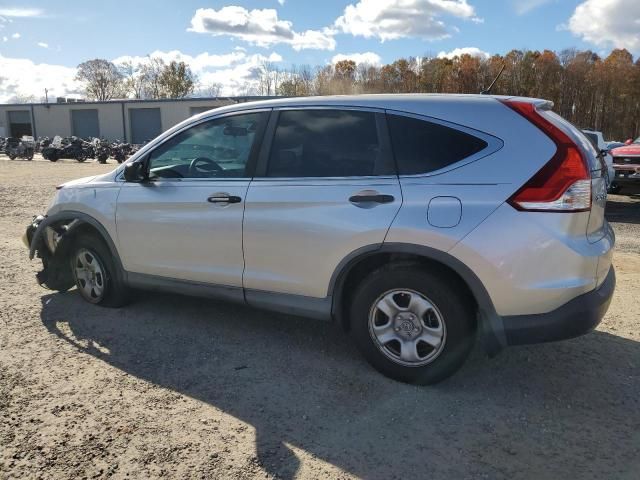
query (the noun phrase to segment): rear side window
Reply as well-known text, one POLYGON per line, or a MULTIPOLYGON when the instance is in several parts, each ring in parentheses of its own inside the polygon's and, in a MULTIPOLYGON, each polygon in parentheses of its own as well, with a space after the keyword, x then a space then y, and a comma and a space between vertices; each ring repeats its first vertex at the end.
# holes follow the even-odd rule
POLYGON ((340 177, 386 175, 394 173, 391 159, 381 146, 379 139, 375 113, 362 111, 317 109, 319 110, 292 110, 280 112, 268 162, 267 177, 340 177))
POLYGON ((405 116, 386 114, 394 153, 400 175, 407 175, 427 173, 446 167, 477 153, 487 147, 487 142, 465 132, 439 124, 405 116))

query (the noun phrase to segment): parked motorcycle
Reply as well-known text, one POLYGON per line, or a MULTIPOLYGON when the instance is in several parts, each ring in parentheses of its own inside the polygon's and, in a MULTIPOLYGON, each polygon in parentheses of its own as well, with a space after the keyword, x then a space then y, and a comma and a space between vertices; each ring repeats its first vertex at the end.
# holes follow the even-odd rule
POLYGON ((72 137, 63 138, 56 136, 50 146, 46 147, 42 150, 42 157, 55 163, 58 159, 74 159, 79 162, 84 162, 92 154, 85 141, 74 136, 72 137))
POLYGON ((34 153, 35 142, 33 141, 33 137, 23 137, 21 139, 10 137, 5 140, 4 148, 6 155, 8 155, 11 160, 15 160, 17 158, 25 159, 30 161, 33 159, 34 153))
POLYGON ((35 143, 35 153, 41 153, 43 149, 51 145, 52 140, 48 137, 44 136, 46 137, 38 137, 37 141, 35 143))
POLYGON ((106 163, 109 157, 110 153, 110 147, 109 142, 104 139, 95 138, 92 143, 94 148, 96 157, 98 162, 102 164, 106 163))

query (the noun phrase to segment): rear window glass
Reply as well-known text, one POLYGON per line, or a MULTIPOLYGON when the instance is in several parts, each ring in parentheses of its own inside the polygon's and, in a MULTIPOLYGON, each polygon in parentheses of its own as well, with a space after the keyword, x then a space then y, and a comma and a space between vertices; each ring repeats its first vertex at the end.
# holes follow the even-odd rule
POLYGON ((488 146, 486 141, 456 129, 435 123, 406 116, 387 114, 387 121, 392 141, 393 150, 398 166, 399 174, 404 175, 427 173, 444 168, 479 152, 488 146))
POLYGON ((272 145, 267 176, 272 177, 332 177, 384 175, 393 173, 392 164, 382 150, 378 136, 375 114, 371 112, 342 110, 294 110, 281 112, 272 145))

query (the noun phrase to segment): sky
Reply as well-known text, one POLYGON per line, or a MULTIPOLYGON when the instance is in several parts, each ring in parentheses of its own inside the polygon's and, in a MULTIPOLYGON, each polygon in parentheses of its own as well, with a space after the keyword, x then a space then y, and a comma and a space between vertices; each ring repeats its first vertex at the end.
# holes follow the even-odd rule
POLYGON ((549 49, 557 51, 567 48, 590 49, 604 56, 613 48, 627 48, 637 59, 640 54, 640 0, 329 0, 313 1, 291 0, 190 0, 172 1, 148 0, 110 1, 72 0, 0 0, 0 104, 31 96, 40 101, 46 87, 51 98, 58 96, 82 97, 82 86, 74 79, 77 65, 86 59, 103 58, 119 63, 128 61, 138 65, 154 55, 168 60, 185 60, 198 76, 201 88, 220 83, 224 95, 245 93, 256 81, 257 67, 267 61, 284 70, 296 65, 323 66, 345 58, 354 59, 357 63, 384 64, 401 57, 448 56, 466 52, 481 56, 505 53, 512 49, 549 49))

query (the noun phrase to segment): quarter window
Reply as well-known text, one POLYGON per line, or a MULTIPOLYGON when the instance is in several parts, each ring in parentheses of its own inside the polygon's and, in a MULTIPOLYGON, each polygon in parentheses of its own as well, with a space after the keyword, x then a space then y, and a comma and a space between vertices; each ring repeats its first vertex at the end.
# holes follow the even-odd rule
POLYGON ((216 119, 192 127, 171 138, 154 150, 151 154, 149 162, 150 178, 246 178, 251 175, 247 168, 256 134, 264 117, 265 113, 252 113, 216 119))
POLYGON ((267 177, 341 177, 383 175, 393 174, 393 167, 390 157, 382 146, 379 138, 375 113, 359 111, 317 109, 319 110, 292 110, 280 112, 277 126, 272 144, 267 172, 267 177))
POLYGON ((404 175, 427 173, 444 168, 479 152, 487 147, 487 142, 465 132, 439 124, 405 116, 387 114, 387 121, 391 137, 393 151, 398 167, 399 174, 404 175))

